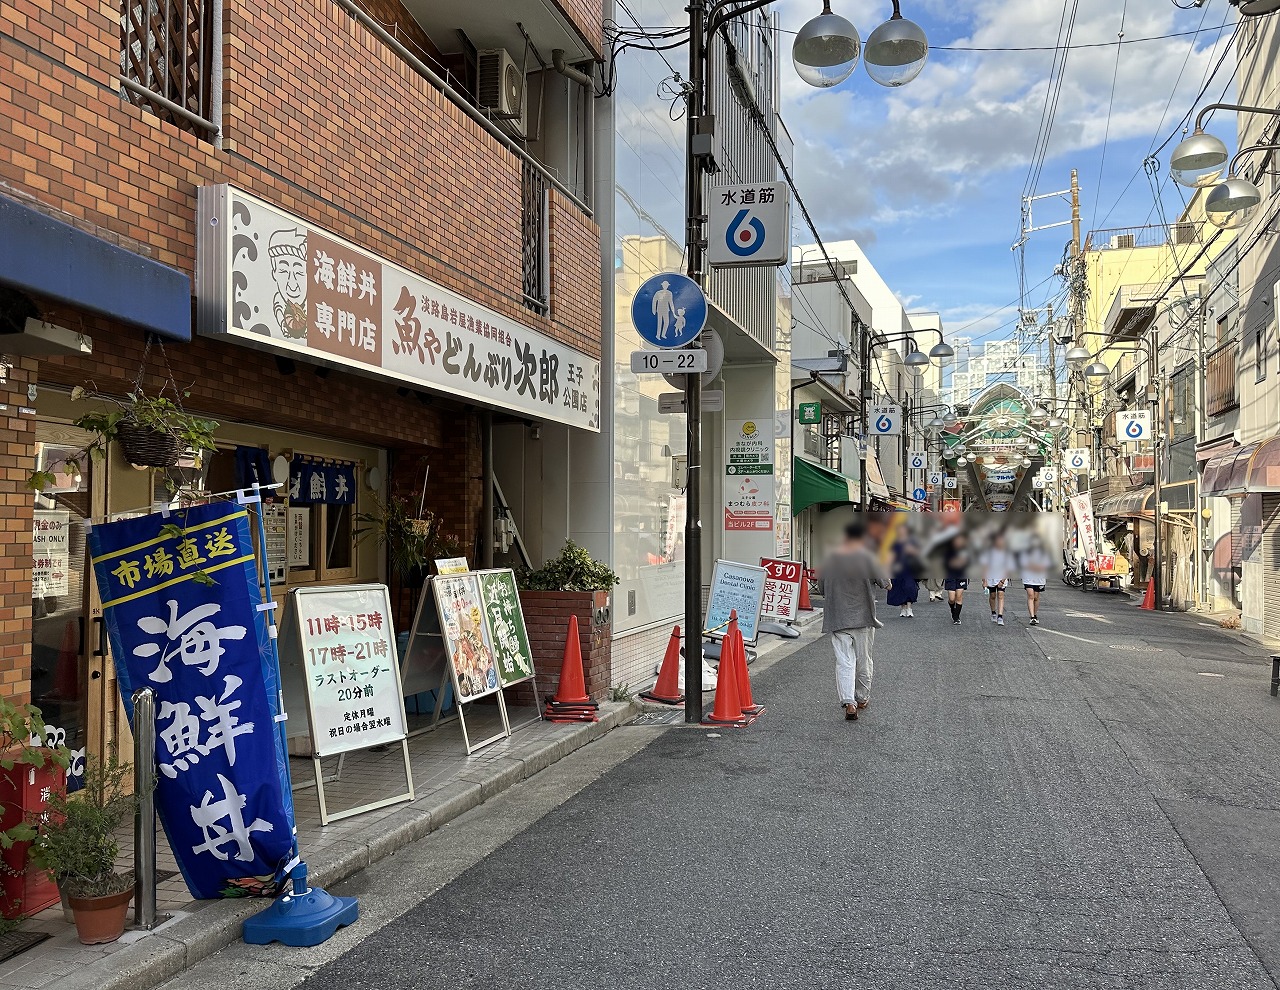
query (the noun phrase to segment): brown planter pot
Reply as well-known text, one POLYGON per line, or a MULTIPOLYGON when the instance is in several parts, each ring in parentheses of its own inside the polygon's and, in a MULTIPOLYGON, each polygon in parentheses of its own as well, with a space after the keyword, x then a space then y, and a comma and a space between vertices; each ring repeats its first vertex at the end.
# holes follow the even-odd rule
POLYGON ((129 905, 133 896, 133 889, 128 889, 119 893, 103 897, 81 898, 70 896, 68 900, 74 913, 77 932, 80 943, 89 945, 108 943, 119 939, 124 931, 129 905))
MULTIPOLYGON (((538 688, 546 698, 553 697, 558 688, 570 615, 577 615, 579 636, 587 694, 595 700, 606 700, 612 683, 611 676, 611 596, 609 592, 558 592, 521 590, 520 599, 536 667, 538 688)), ((517 694, 517 703, 532 703, 531 691, 529 698, 517 694)))

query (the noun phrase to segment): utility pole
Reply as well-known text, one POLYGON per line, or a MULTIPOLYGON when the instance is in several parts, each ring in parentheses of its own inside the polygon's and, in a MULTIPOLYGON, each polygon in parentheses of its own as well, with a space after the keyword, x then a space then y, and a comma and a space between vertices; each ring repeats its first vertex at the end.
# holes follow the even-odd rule
MULTIPOLYGON (((685 382, 687 433, 687 468, 685 550, 685 722, 701 723, 703 715, 702 654, 702 611, 701 470, 702 446, 701 427, 701 374, 687 374, 685 382)), ((705 120, 706 104, 705 0, 690 0, 689 79, 690 87, 686 120, 686 233, 687 275, 705 290, 704 255, 705 250, 703 184, 704 158, 698 145, 699 134, 706 135, 713 123, 705 120)))

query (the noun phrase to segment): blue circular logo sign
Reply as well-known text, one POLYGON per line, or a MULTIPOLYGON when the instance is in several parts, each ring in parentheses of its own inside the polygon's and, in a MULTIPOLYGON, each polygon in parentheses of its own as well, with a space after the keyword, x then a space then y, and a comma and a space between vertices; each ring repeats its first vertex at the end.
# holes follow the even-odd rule
POLYGON ((708 314, 707 301, 702 289, 689 277, 675 273, 663 273, 650 278, 641 285, 633 299, 631 310, 633 325, 644 340, 659 348, 676 348, 685 346, 695 340, 705 327, 708 314))
POLYGON ((894 424, 892 420, 887 414, 883 414, 875 421, 875 427, 878 433, 884 433, 890 430, 894 424))
POLYGON ((1078 468, 1084 466, 1084 460, 1082 456, 1077 454, 1073 456, 1071 463, 1072 466, 1078 468))
POLYGON ((1125 431, 1128 436, 1132 438, 1141 438, 1145 431, 1142 424, 1136 420, 1132 420, 1125 426, 1125 431))
POLYGON ((766 233, 764 225, 758 217, 752 217, 748 220, 750 210, 744 208, 738 212, 726 230, 726 245, 733 254, 742 258, 748 258, 759 251, 764 242, 766 233))

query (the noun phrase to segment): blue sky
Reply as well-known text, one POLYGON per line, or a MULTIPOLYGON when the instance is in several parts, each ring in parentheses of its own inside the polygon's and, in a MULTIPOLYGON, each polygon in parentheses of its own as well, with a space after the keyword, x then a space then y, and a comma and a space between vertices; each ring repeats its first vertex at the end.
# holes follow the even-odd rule
MULTIPOLYGON (((811 90, 795 76, 790 63, 791 34, 782 35, 783 114, 796 145, 796 181, 825 241, 857 237, 882 275, 909 308, 941 311, 950 333, 972 322, 965 335, 1000 339, 1017 310, 1005 308, 1020 294, 1011 246, 1018 236, 1020 204, 1045 106, 1054 51, 933 52, 921 77, 902 89, 886 90, 870 80, 861 64, 851 79, 831 90, 811 90)), ((1083 229, 1139 226, 1161 221, 1142 161, 1171 134, 1190 108, 1233 95, 1234 48, 1197 105, 1195 100, 1233 35, 1235 14, 1225 0, 1211 0, 1201 9, 1180 10, 1169 0, 1078 0, 1072 43, 1107 45, 1071 51, 1037 193, 1066 189, 1073 166, 1081 172, 1083 229), (1116 54, 1122 19, 1126 41, 1203 29, 1200 35, 1122 45, 1116 54)), ((902 0, 903 15, 924 26, 932 46, 1004 48, 1056 44, 1065 0, 902 0)), ((1050 277, 1071 234, 1069 226, 1033 234, 1025 252, 1029 288, 1050 277)), ((889 0, 833 0, 833 9, 855 23, 863 39, 892 12, 889 0)), ((777 5, 785 33, 821 11, 821 0, 782 0, 777 5)), ((1163 214, 1172 222, 1183 206, 1178 189, 1167 179, 1168 155, 1180 134, 1159 155, 1163 214)), ((1070 218, 1069 206, 1048 201, 1036 204, 1037 225, 1070 218)), ((1217 112, 1209 128, 1234 145, 1235 115, 1217 112)), ((1039 306, 1061 287, 1053 280, 1029 293, 1028 305, 1039 306)), ((796 243, 812 240, 797 212, 796 243)))

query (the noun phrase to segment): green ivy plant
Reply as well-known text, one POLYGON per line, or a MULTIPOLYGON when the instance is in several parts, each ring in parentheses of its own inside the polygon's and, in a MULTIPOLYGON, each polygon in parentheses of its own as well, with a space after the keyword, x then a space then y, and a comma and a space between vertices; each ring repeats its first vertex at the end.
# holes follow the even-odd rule
POLYGON ((132 874, 117 872, 115 865, 119 850, 117 836, 122 826, 133 816, 140 795, 128 793, 132 765, 120 763, 113 753, 104 758, 90 755, 86 762, 83 788, 74 795, 53 794, 38 822, 38 834, 30 850, 31 861, 56 881, 60 889, 69 896, 85 898, 106 896, 124 891, 133 885, 132 874))
POLYGON ((536 570, 524 568, 517 573, 518 586, 526 590, 557 591, 611 591, 620 581, 618 575, 606 565, 593 559, 585 549, 568 539, 558 555, 536 570))
MULTIPOLYGON (((66 458, 64 462, 68 470, 80 472, 83 458, 98 460, 105 458, 109 445, 119 437, 121 426, 133 426, 171 435, 198 460, 204 453, 216 451, 214 434, 219 425, 216 421, 205 419, 186 412, 173 400, 162 395, 148 396, 139 387, 122 399, 100 393, 91 387, 77 386, 71 393, 72 400, 95 399, 109 407, 82 414, 72 425, 93 434, 92 438, 78 454, 66 458)), ((57 482, 54 472, 35 470, 28 477, 27 488, 37 492, 44 491, 57 482)), ((181 398, 189 398, 189 391, 183 391, 181 398)))

